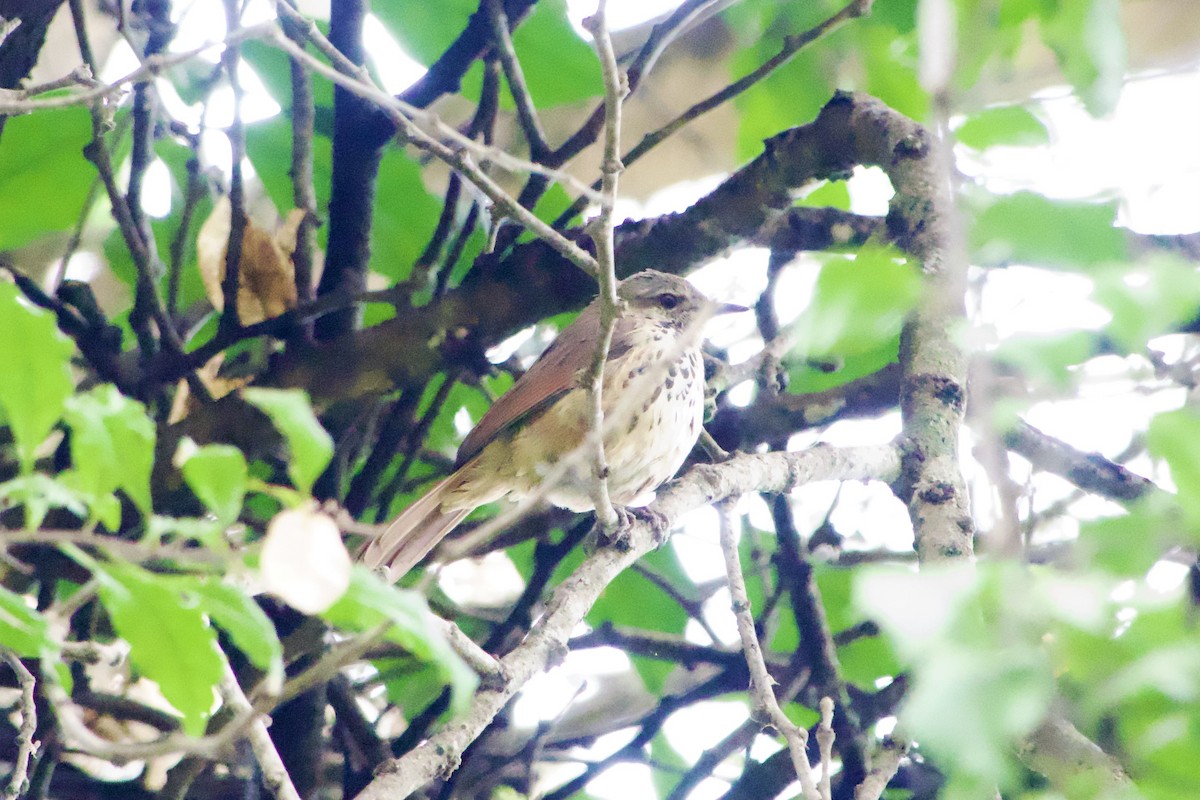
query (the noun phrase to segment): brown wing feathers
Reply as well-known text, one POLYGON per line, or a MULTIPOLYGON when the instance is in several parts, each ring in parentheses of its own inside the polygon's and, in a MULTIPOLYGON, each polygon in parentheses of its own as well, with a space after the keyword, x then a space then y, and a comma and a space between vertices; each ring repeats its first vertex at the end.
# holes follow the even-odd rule
MULTIPOLYGON (((472 509, 442 510, 442 501, 461 473, 485 447, 508 430, 542 411, 574 387, 579 374, 592 360, 599 329, 599 307, 595 302, 583 310, 573 323, 561 332, 554 342, 508 392, 497 400, 463 441, 458 453, 455 472, 437 484, 396 518, 380 537, 369 543, 359 556, 371 568, 387 566, 391 577, 398 578, 418 563, 443 537, 466 517, 472 509)), ((623 352, 620 345, 610 350, 609 357, 617 357, 623 352)), ((622 318, 618 323, 618 335, 628 321, 622 318)), ((629 337, 613 336, 620 343, 629 337)))

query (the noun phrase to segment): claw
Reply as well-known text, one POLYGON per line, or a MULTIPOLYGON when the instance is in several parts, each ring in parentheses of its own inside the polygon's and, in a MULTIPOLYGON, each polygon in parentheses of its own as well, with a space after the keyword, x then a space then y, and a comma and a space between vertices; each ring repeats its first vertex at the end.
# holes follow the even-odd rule
POLYGON ((663 514, 652 507, 648 506, 624 510, 632 517, 641 520, 649 526, 656 545, 661 546, 668 539, 671 528, 668 518, 663 514))
POLYGON ((618 523, 615 529, 609 533, 604 531, 597 526, 598 541, 603 545, 628 550, 631 545, 629 533, 635 522, 640 521, 649 526, 656 546, 660 546, 667 540, 670 528, 668 519, 661 513, 650 507, 633 508, 617 506, 615 510, 618 517, 618 523))

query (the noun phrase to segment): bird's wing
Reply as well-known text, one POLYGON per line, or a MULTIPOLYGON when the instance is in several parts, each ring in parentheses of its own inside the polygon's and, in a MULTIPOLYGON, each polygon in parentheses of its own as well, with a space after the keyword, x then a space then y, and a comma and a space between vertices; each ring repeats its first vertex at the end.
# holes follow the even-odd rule
MULTIPOLYGON (((496 401, 464 440, 458 452, 455 466, 460 466, 472 458, 498 436, 532 416, 540 413, 575 386, 579 373, 591 363, 599 333, 599 307, 596 301, 580 312, 574 322, 561 332, 552 344, 514 384, 511 389, 496 401)), ((621 335, 627 317, 618 320, 609 354, 610 359, 622 355, 622 348, 618 343, 626 338, 621 335)))

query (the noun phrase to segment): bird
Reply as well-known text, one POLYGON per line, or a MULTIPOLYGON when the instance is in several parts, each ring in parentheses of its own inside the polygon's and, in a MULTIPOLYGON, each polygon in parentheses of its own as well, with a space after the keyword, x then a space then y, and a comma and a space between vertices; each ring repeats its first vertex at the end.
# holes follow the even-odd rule
MULTIPOLYGON (((461 444, 453 471, 398 515, 380 535, 367 543, 359 559, 394 582, 403 576, 478 506, 507 497, 516 501, 536 491, 549 471, 580 448, 589 430, 592 403, 583 378, 596 356, 601 328, 600 298, 588 305, 519 379, 489 409, 461 444)), ((609 498, 618 507, 634 507, 652 501, 654 490, 677 473, 702 431, 705 389, 700 328, 714 314, 748 310, 741 306, 713 302, 682 277, 647 269, 617 284, 618 314, 604 367, 601 395, 605 421, 603 437, 609 498)), ((545 498, 554 505, 578 512, 594 509, 592 458, 574 458, 560 479, 547 488, 545 498)))

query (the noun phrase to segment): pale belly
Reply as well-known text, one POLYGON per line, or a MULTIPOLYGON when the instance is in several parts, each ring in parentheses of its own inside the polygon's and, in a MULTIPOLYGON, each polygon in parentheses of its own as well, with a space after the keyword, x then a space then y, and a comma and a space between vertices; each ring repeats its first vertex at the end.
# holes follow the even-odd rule
MULTIPOLYGON (((704 376, 699 352, 693 350, 665 372, 654 357, 645 357, 642 363, 626 359, 610 364, 605 373, 604 402, 606 409, 605 455, 608 468, 608 489, 612 503, 623 506, 643 505, 653 500, 653 491, 678 471, 700 435, 703 418, 704 376), (645 379, 636 371, 642 366, 645 379)), ((472 496, 461 498, 463 506, 493 501, 506 494, 516 501, 540 489, 564 456, 579 447, 590 413, 586 391, 575 389, 507 439, 487 446, 471 472, 472 496)), ((592 459, 585 453, 544 495, 551 504, 579 512, 594 508, 590 492, 592 459)))

